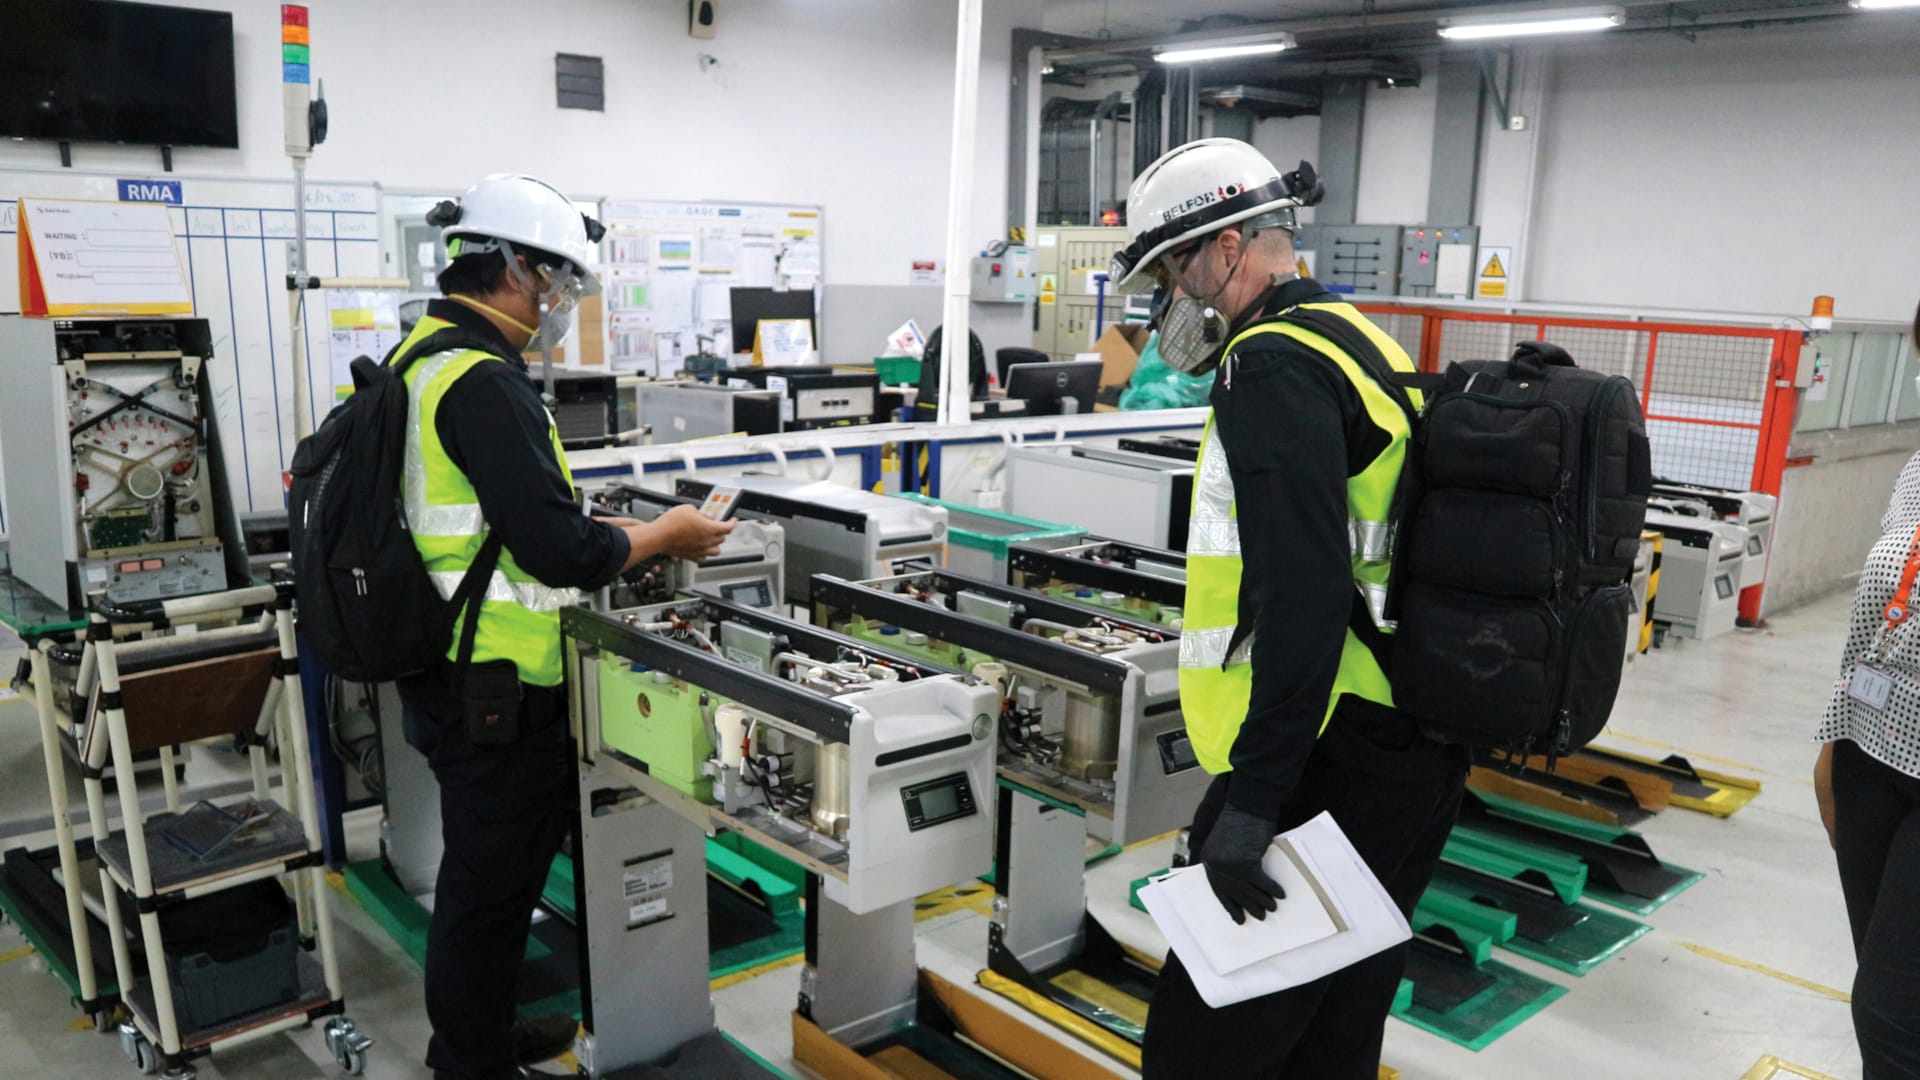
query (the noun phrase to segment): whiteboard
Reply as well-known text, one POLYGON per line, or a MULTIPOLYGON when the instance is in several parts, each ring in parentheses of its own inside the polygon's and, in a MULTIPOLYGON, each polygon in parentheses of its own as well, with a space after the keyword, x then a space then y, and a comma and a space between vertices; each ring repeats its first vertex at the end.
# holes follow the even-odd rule
MULTIPOLYGON (((295 231, 292 182, 179 175, 120 177, 67 170, 0 169, 0 254, 0 313, 18 312, 18 269, 15 259, 17 199, 22 196, 116 200, 119 179, 179 183, 180 203, 169 208, 175 243, 188 270, 196 315, 209 321, 216 352, 210 371, 231 489, 239 510, 277 510, 285 504, 281 480, 295 442, 292 420, 291 339, 285 278, 288 250, 295 231)), ((376 184, 309 183, 306 190, 309 274, 320 276, 379 276, 380 193, 376 184)), ((308 293, 304 315, 311 401, 332 402, 327 313, 323 300, 308 293)))
POLYGON ((815 288, 815 316, 819 318, 822 214, 819 206, 609 199, 603 203, 607 233, 603 243, 607 352, 612 367, 660 375, 674 374, 699 347, 698 337, 713 338, 711 350, 723 356, 736 350, 731 338, 729 289, 735 286, 815 288))

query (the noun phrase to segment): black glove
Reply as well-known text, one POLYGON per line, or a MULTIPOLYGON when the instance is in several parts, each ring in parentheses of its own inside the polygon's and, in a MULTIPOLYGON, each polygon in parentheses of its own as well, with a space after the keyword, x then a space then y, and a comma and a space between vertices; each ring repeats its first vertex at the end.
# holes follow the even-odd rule
POLYGON ((1236 924, 1243 924, 1247 915, 1263 920, 1268 912, 1276 911, 1278 901, 1285 898, 1284 889, 1264 872, 1261 862, 1278 831, 1274 824, 1254 814, 1228 806, 1218 815, 1200 853, 1200 862, 1205 868, 1211 888, 1236 924))

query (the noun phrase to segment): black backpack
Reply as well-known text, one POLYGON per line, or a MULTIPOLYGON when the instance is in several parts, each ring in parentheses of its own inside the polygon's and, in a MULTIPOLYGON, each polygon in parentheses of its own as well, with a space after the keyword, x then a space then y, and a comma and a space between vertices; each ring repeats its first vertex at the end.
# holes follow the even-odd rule
MULTIPOLYGON (((499 355, 498 349, 464 330, 449 327, 427 336, 402 355, 398 345, 381 364, 363 355, 350 364, 356 392, 330 413, 318 430, 298 443, 290 469, 289 528, 302 647, 314 653, 333 674, 348 681, 379 682, 436 669, 446 653, 455 618, 493 573, 501 546, 497 535, 491 532, 451 600, 443 600, 433 586, 405 522, 401 503, 408 403, 404 372, 419 358, 451 349, 474 349, 499 355)), ((470 656, 480 607, 473 603, 463 626, 461 662, 470 656)))
POLYGON ((1413 434, 1397 494, 1395 557, 1386 613, 1398 623, 1391 637, 1380 636, 1357 608, 1354 626, 1389 655, 1395 705, 1432 729, 1471 744, 1557 758, 1590 742, 1606 724, 1620 683, 1632 600, 1630 583, 1651 488, 1650 450, 1638 397, 1629 379, 1579 369, 1565 350, 1543 341, 1523 342, 1508 361, 1456 362, 1442 376, 1394 372, 1376 346, 1348 322, 1328 313, 1297 308, 1284 317, 1333 341, 1366 367, 1412 419, 1413 434), (1424 410, 1414 411, 1406 386, 1427 390, 1424 410))

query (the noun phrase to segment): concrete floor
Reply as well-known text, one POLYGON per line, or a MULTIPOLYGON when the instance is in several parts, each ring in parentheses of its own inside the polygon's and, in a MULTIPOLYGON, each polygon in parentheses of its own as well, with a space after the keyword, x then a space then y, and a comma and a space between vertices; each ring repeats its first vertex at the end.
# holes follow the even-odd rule
MULTIPOLYGON (((1838 885, 1808 777, 1814 749, 1807 743, 1829 690, 1845 626, 1848 598, 1837 596, 1775 619, 1770 631, 1732 635, 1710 643, 1676 642, 1631 666, 1605 745, 1645 753, 1686 752, 1704 767, 1759 777, 1765 792, 1729 821, 1672 809, 1641 827, 1661 858, 1706 873, 1706 879, 1647 919, 1655 931, 1583 978, 1568 977, 1505 952, 1499 960, 1570 988, 1569 994, 1481 1053, 1473 1054, 1397 1021, 1389 1021, 1384 1060, 1410 1080, 1475 1080, 1490 1076, 1606 1080, 1629 1075, 1736 1080, 1766 1054, 1842 1080, 1861 1076, 1846 1004, 1834 996, 1851 986, 1853 960, 1838 885)), ((122 1077, 134 1075, 113 1039, 74 1029, 64 993, 7 926, 0 935, 0 1072, 8 1076, 122 1077)), ((351 901, 335 893, 350 1012, 379 1040, 366 1075, 382 1078, 418 1076, 427 1035, 417 970, 351 901)), ((717 993, 720 1025, 774 1063, 790 1067, 789 1015, 798 985, 798 967, 787 967, 717 993)), ((44 783, 30 709, 0 702, 0 821, 45 813, 44 783)), ((298 1031, 200 1063, 201 1078, 337 1076, 316 1032, 298 1031)), ((984 963, 985 929, 979 916, 964 912, 921 925, 921 962, 960 983, 984 963)), ((1124 882, 1166 862, 1164 844, 1131 851, 1093 870, 1089 890, 1094 907, 1125 937, 1151 937, 1151 924, 1124 907, 1124 882)), ((355 835, 371 851, 374 822, 359 821, 355 835)))

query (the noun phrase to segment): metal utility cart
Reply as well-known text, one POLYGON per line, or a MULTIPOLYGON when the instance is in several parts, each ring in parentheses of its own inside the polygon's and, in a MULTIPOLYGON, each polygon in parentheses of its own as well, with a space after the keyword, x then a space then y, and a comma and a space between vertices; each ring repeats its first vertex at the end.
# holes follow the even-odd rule
MULTIPOLYGON (((81 769, 115 976, 130 1017, 119 1029, 126 1056, 143 1073, 192 1080, 191 1059, 329 1017, 324 1033, 331 1056, 351 1075, 362 1072, 370 1042, 344 1015, 297 661, 290 582, 178 599, 125 605, 95 596, 74 694, 88 718, 81 739, 81 769), (292 895, 301 942, 311 938, 318 958, 294 947, 279 996, 255 1008, 195 1007, 193 993, 183 994, 189 964, 171 972, 162 932, 163 915, 173 906, 268 880, 283 881, 292 895), (215 738, 233 738, 250 753, 253 799, 237 809, 197 806, 182 813, 178 789, 168 778, 167 813, 148 817, 141 806, 132 762, 143 751, 215 738), (269 796, 267 743, 277 739, 283 806, 269 796), (236 823, 209 844, 197 825, 223 814, 236 823), (110 829, 105 782, 111 776, 123 828, 110 829), (191 626, 191 634, 161 635, 191 626)), ((32 659, 73 940, 83 984, 92 970, 76 841, 66 818, 47 641, 32 659)), ((200 994, 226 995, 232 987, 201 979, 200 994)))

